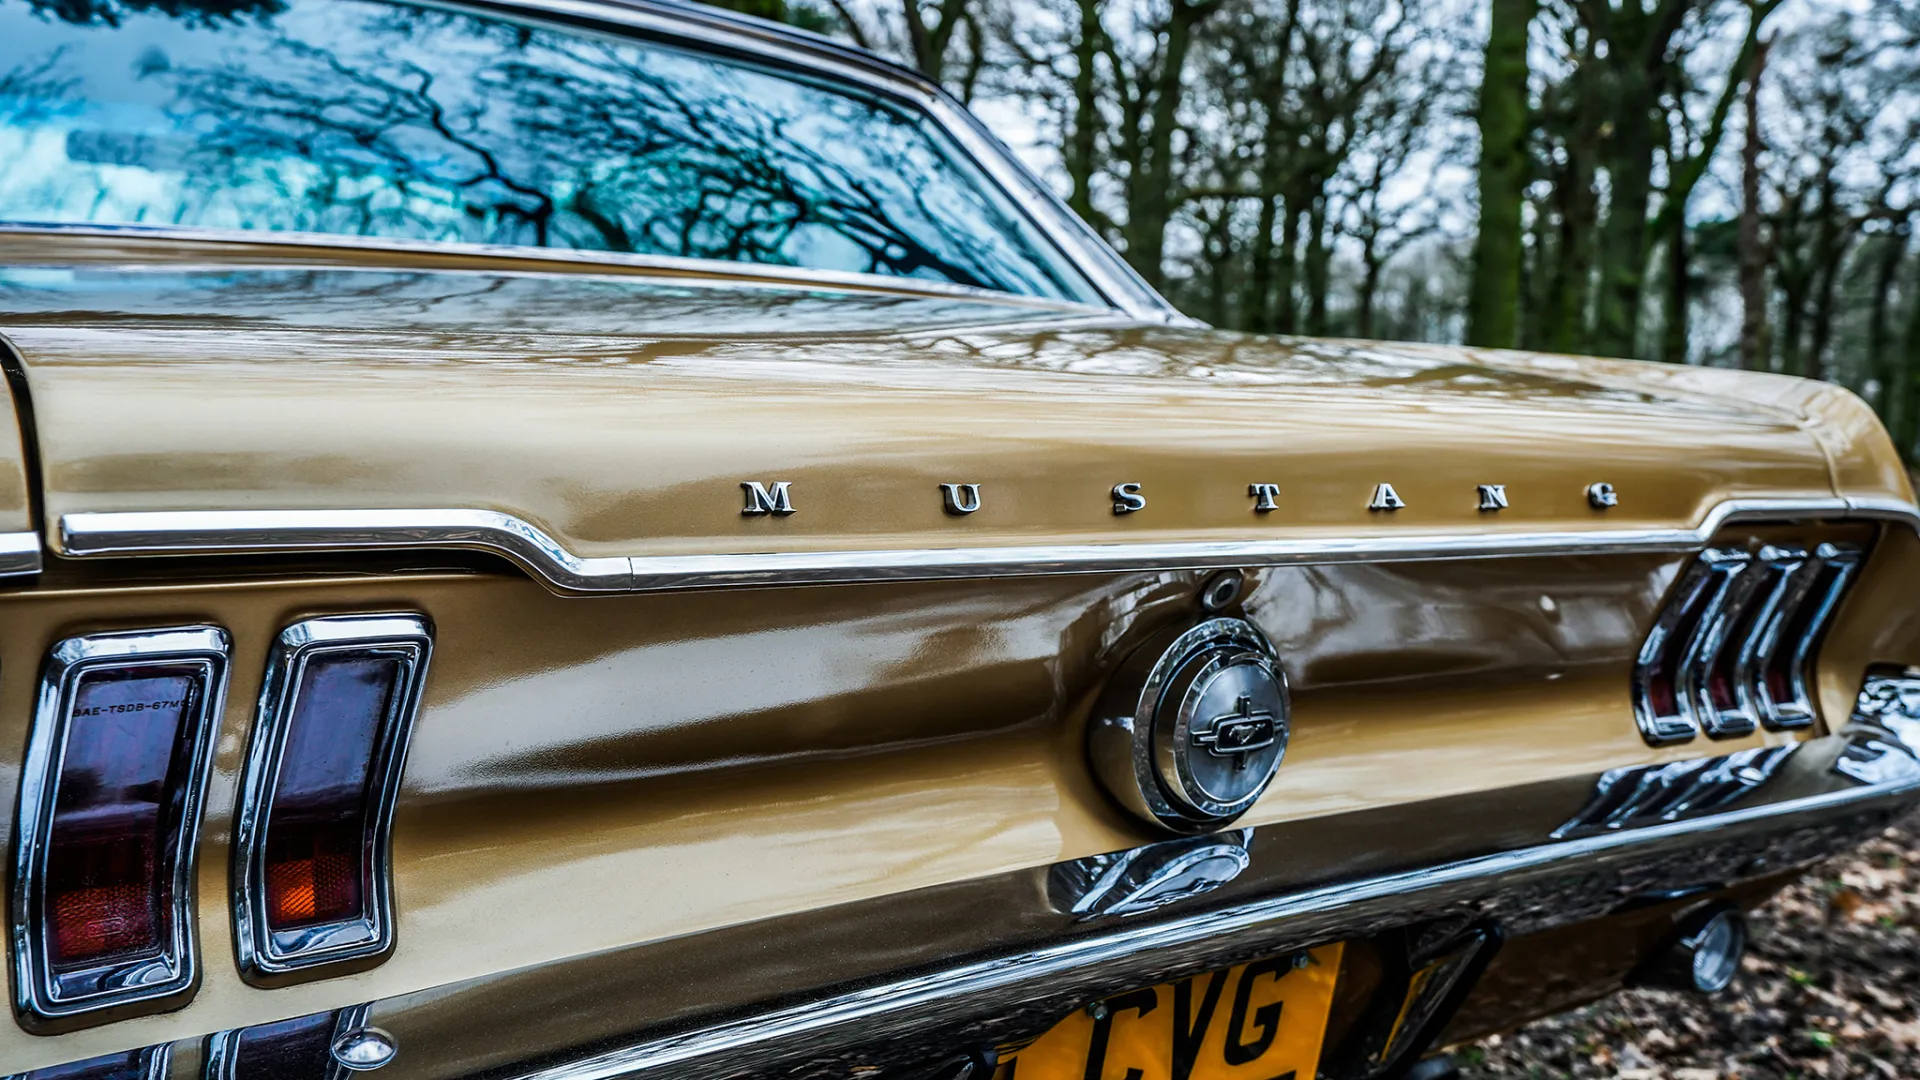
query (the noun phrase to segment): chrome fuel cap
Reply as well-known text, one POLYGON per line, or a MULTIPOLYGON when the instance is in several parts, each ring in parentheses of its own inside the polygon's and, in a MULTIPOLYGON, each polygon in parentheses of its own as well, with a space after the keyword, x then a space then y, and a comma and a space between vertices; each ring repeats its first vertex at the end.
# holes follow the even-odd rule
POLYGON ((1151 639, 1123 662, 1101 698, 1090 728, 1090 754, 1096 772, 1115 799, 1146 820, 1183 833, 1224 825, 1248 809, 1269 786, 1284 755, 1290 728, 1286 682, 1272 646, 1254 626, 1238 618, 1220 618, 1151 639))

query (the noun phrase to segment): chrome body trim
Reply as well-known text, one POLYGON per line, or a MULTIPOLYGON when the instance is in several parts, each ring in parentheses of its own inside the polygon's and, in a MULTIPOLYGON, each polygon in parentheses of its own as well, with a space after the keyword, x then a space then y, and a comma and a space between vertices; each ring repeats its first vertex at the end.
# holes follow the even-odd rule
POLYGON ((510 558, 557 587, 569 590, 625 590, 631 582, 631 560, 623 557, 580 558, 567 551, 542 530, 511 514, 475 509, 414 510, 152 512, 66 515, 60 520, 61 548, 68 555, 138 555, 390 549, 484 549, 510 558))
POLYGON ((1718 758, 1690 759, 1663 764, 1610 769, 1599 778, 1588 806, 1552 833, 1554 839, 1625 829, 1713 813, 1769 782, 1802 744, 1796 742, 1777 746, 1751 748, 1718 758))
POLYGON ((573 554, 540 528, 508 513, 475 509, 244 510, 72 513, 60 518, 59 551, 77 557, 284 553, 389 549, 479 549, 506 556, 561 591, 654 591, 1071 574, 1476 558, 1690 552, 1700 550, 1719 529, 1738 521, 1819 518, 1891 519, 1920 528, 1920 510, 1903 503, 1854 504, 1842 499, 1729 500, 1714 507, 1696 528, 1521 532, 1418 533, 1351 538, 1081 544, 584 558, 573 554))
MULTIPOLYGON (((1244 813, 1270 785, 1283 761, 1291 731, 1287 680, 1274 647, 1257 627, 1239 618, 1215 617, 1175 633, 1161 633, 1136 648, 1110 677, 1087 726, 1088 761, 1110 796, 1142 820, 1181 834, 1215 829, 1244 813), (1194 765, 1203 753, 1213 757, 1222 719, 1199 712, 1213 682, 1239 693, 1243 712, 1258 703, 1267 731, 1266 741, 1240 755, 1241 769, 1232 770, 1229 781, 1194 765)), ((1231 748, 1218 756, 1234 757, 1231 748)))
POLYGON ((43 570, 43 542, 38 532, 23 532, 0 533, 0 577, 7 577, 37 574, 43 570))
POLYGON ((1070 982, 1084 972, 1143 954, 1225 942, 1236 937, 1271 935, 1285 919, 1302 923, 1293 935, 1330 932, 1326 919, 1378 920, 1382 904, 1406 911, 1467 900, 1498 884, 1518 888, 1540 881, 1587 882, 1581 871, 1621 865, 1631 858, 1681 846, 1719 844, 1753 830, 1790 831, 1833 816, 1898 811, 1920 797, 1919 770, 1900 779, 1533 846, 1487 856, 1289 893, 1167 919, 1117 924, 1107 931, 887 982, 636 1043, 554 1066, 512 1073, 516 1080, 608 1080, 666 1072, 687 1077, 741 1075, 789 1054, 804 1060, 839 1031, 858 1028, 862 1039, 904 1038, 961 1010, 1009 1009, 1042 981, 1070 982))
MULTIPOLYGON (((502 274, 583 276, 699 288, 814 289, 976 301, 1071 316, 1113 316, 1115 309, 1065 300, 1057 300, 916 278, 689 257, 570 249, 284 231, 261 231, 213 227, 102 223, 0 221, 0 236, 50 233, 101 238, 130 237, 191 243, 213 243, 499 260, 552 264, 528 269, 496 269, 502 274)), ((457 273, 486 273, 489 267, 463 266, 457 273)), ((265 259, 232 268, 257 268, 273 265, 265 259)), ((407 269, 384 264, 371 269, 407 269)))
POLYGON ((393 947, 395 927, 390 854, 393 813, 431 651, 431 629, 425 618, 411 613, 322 617, 295 623, 282 631, 270 652, 235 818, 232 870, 233 911, 238 963, 249 977, 282 975, 316 966, 383 955, 393 947), (398 661, 396 679, 374 739, 366 789, 365 860, 361 867, 366 909, 361 917, 278 931, 268 925, 266 902, 266 834, 273 796, 278 787, 283 756, 309 662, 318 655, 339 653, 388 656, 398 661))
POLYGON ((1703 549, 1668 597, 1638 652, 1630 680, 1635 720, 1649 746, 1688 742, 1702 733, 1715 740, 1749 736, 1760 726, 1777 731, 1811 727, 1817 715, 1812 689, 1812 669, 1818 646, 1864 555, 1856 545, 1821 543, 1810 557, 1802 547, 1765 545, 1756 556, 1742 546, 1703 549))
POLYGON ((1774 700, 1766 675, 1782 642, 1776 629, 1784 619, 1769 627, 1762 640, 1755 696, 1772 706, 1761 715, 1770 728, 1784 730, 1812 727, 1818 715, 1812 671, 1819 644, 1862 562, 1862 550, 1850 545, 1819 544, 1812 561, 1819 574, 1806 577, 1808 593, 1800 598, 1796 607, 1810 602, 1815 605, 1792 641, 1787 670, 1789 691, 1788 701, 1774 700), (1825 589, 1815 598, 1810 591, 1823 584, 1825 589))
POLYGON ((1794 598, 1796 582, 1800 581, 1810 554, 1802 547, 1767 545, 1757 554, 1765 577, 1755 588, 1766 590, 1751 612, 1748 632, 1740 643, 1731 674, 1737 709, 1752 717, 1765 718, 1772 714, 1760 683, 1763 673, 1758 666, 1766 639, 1786 606, 1794 598))
MULTIPOLYGON (((139 1054, 140 1080, 166 1080, 170 1075, 172 1044, 160 1044, 122 1053, 110 1054, 73 1063, 65 1068, 87 1065, 92 1062, 103 1060, 122 1059, 129 1053, 139 1054)), ((0 1077, 0 1080, 36 1080, 46 1074, 41 1070, 30 1070, 26 1072, 0 1077)))
POLYGON ((215 732, 223 715, 231 644, 227 631, 212 625, 70 637, 51 648, 42 674, 26 756, 20 773, 10 917, 14 971, 14 1005, 22 1019, 61 1020, 111 1008, 123 1016, 125 1006, 178 1007, 197 985, 197 845, 215 732), (198 699, 182 719, 189 759, 180 794, 180 821, 173 845, 165 943, 159 956, 104 961, 64 977, 84 976, 91 988, 64 991, 48 957, 43 930, 48 846, 73 706, 81 678, 97 672, 152 666, 188 669, 198 681, 198 699))
MULTIPOLYGON (((238 1075, 239 1062, 238 1058, 240 1038, 250 1027, 221 1031, 207 1037, 200 1076, 202 1080, 250 1080, 238 1075)), ((364 1026, 369 1010, 369 1005, 363 1004, 329 1012, 332 1023, 328 1038, 329 1049, 344 1036, 364 1026)), ((332 1061, 330 1054, 324 1072, 305 1080, 342 1080, 351 1075, 351 1071, 332 1061)), ((252 1027, 274 1026, 276 1021, 252 1027)))

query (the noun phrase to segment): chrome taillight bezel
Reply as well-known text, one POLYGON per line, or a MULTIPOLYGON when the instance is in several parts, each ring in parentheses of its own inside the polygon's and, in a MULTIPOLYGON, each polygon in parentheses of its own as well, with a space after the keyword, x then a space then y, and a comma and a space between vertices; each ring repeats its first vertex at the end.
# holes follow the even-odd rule
MULTIPOLYGON (((207 1037, 200 1080, 247 1080, 241 1073, 242 1039, 257 1028, 274 1026, 283 1021, 218 1032, 207 1037)), ((328 1056, 320 1072, 311 1080, 342 1080, 353 1075, 353 1071, 333 1060, 332 1049, 343 1036, 365 1026, 371 1010, 369 1004, 361 1004, 329 1012, 288 1019, 293 1021, 326 1016, 328 1056)))
POLYGON ((1863 558, 1863 549, 1851 544, 1821 543, 1812 551, 1786 544, 1767 544, 1751 554, 1746 547, 1722 547, 1703 550, 1682 574, 1635 657, 1630 695, 1636 722, 1646 742, 1655 747, 1687 742, 1702 733, 1715 740, 1747 737, 1762 727, 1779 732, 1812 727, 1818 715, 1813 670, 1820 644, 1863 558), (1770 682, 1776 675, 1785 685, 1781 694, 1770 682))
POLYGON ((139 1005, 151 1012, 178 1006, 196 988, 198 976, 195 888, 198 841, 215 732, 223 715, 231 649, 230 636, 220 627, 198 625, 161 629, 105 633, 67 638, 50 649, 42 672, 31 733, 21 774, 14 847, 14 877, 11 906, 16 1012, 26 1022, 62 1020, 110 1009, 123 1016, 139 1005), (164 945, 158 957, 109 960, 75 972, 54 972, 47 945, 46 871, 58 791, 76 694, 82 679, 99 672, 150 667, 185 669, 198 679, 199 697, 181 723, 188 731, 188 764, 182 781, 180 821, 171 838, 169 866, 161 870, 170 889, 164 945))
POLYGON ((1818 715, 1812 668, 1816 653, 1835 612, 1861 562, 1862 552, 1854 547, 1822 543, 1798 573, 1793 598, 1774 613, 1759 637, 1750 687, 1763 722, 1776 731, 1811 728, 1818 715), (1773 694, 1767 675, 1777 654, 1782 648, 1790 650, 1784 662, 1789 690, 1783 697, 1773 694))
POLYGON ((236 814, 232 883, 236 954, 243 976, 255 980, 296 973, 327 965, 380 957, 389 952, 395 940, 390 847, 393 816, 431 650, 432 628, 424 615, 400 613, 329 616, 300 621, 283 629, 270 652, 236 814), (399 672, 369 767, 362 885, 366 899, 362 916, 300 928, 274 930, 267 912, 266 834, 289 732, 308 666, 315 657, 327 654, 392 656, 399 662, 399 672))
POLYGON ((1660 746, 1692 741, 1702 730, 1693 689, 1693 675, 1704 645, 1725 608, 1727 596, 1751 562, 1745 550, 1710 549, 1699 556, 1685 574, 1675 594, 1644 641, 1634 667, 1633 700, 1635 720, 1649 745, 1660 746), (1672 700, 1672 710, 1661 709, 1654 699, 1652 684, 1657 677, 1665 677, 1672 700), (1665 670, 1660 675, 1652 673, 1656 664, 1665 670))

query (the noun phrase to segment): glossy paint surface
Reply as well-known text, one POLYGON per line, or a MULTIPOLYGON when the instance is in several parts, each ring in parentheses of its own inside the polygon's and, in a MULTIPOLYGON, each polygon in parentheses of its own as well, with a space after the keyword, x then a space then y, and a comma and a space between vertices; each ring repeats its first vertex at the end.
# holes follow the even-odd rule
MULTIPOLYGON (((32 670, 47 643, 73 632, 200 619, 226 626, 235 638, 232 690, 219 739, 200 864, 204 984, 186 1010, 44 1040, 0 1026, 0 1060, 44 1062, 354 1004, 632 945, 1131 847, 1156 837, 1110 804, 1085 770, 1082 727, 1087 707, 1118 658, 1157 628, 1198 618, 1199 574, 1154 574, 584 598, 562 597, 516 575, 410 575, 16 587, 0 598, 0 671, 32 670), (269 990, 243 984, 233 965, 226 887, 231 806, 268 643, 283 625, 322 613, 420 610, 439 630, 394 833, 399 946, 390 960, 369 971, 269 990)), ((1285 768, 1244 824, 1298 822, 1777 741, 1781 735, 1652 751, 1630 721, 1626 673, 1640 634, 1683 557, 1627 556, 1272 569, 1255 575, 1242 610, 1277 643, 1294 690, 1294 733, 1285 768)), ((1899 625, 1851 639, 1830 666, 1837 684, 1856 679, 1867 658, 1920 661, 1920 639, 1899 625)), ((0 679, 0 748, 23 745, 30 684, 0 679)))
MULTIPOLYGON (((512 262, 393 256, 378 267, 297 263, 269 244, 187 251, 130 239, 78 254, 12 233, 0 330, 21 350, 38 420, 49 538, 65 512, 480 506, 526 517, 582 556, 1175 540, 1692 527, 1728 497, 1910 499, 1879 431, 1846 395, 1777 377, 1427 347, 1257 339, 929 290, 846 289, 615 272, 570 277, 512 262), (791 481, 797 514, 742 516, 740 483, 791 481), (944 510, 940 483, 979 483, 982 508, 963 517, 944 510), (1139 482, 1145 509, 1114 515, 1112 486, 1139 482), (1408 502, 1390 515, 1365 509, 1382 481, 1408 502), (1594 481, 1614 483, 1622 504, 1599 511, 1584 496, 1594 481), (1277 509, 1257 515, 1248 483, 1280 484, 1277 509), (1509 509, 1477 510, 1481 483, 1505 484, 1509 509)), ((1111 852, 1156 839, 1102 794, 1084 764, 1085 713, 1114 665, 1148 635, 1201 617, 1197 571, 591 597, 561 596, 518 573, 417 554, 310 564, 59 560, 41 579, 0 586, 0 673, 34 672, 51 643, 74 633, 205 621, 227 627, 236 646, 199 861, 204 982, 187 1008, 44 1040, 0 1023, 0 1072, 539 969, 640 945, 1111 852), (300 618, 370 611, 420 612, 439 634, 395 824, 396 951, 372 969, 267 990, 238 978, 227 903, 230 818, 268 644, 300 618)), ((1244 824, 1300 823, 1785 741, 1781 734, 1650 750, 1632 724, 1627 672, 1658 604, 1689 555, 1676 552, 1255 570, 1235 608, 1276 642, 1294 698, 1287 763, 1244 824)), ((1920 663, 1920 621, 1902 606, 1920 563, 1920 541, 1902 526, 1788 524, 1731 528, 1721 542, 1846 540, 1876 545, 1819 668, 1825 715, 1843 715, 1869 662, 1920 663)), ((0 799, 12 802, 32 680, 0 675, 0 799)), ((1397 839, 1334 831, 1319 842, 1326 865, 1397 839)), ((938 962, 904 944, 900 964, 938 962)))
MULTIPOLYGON (((24 436, 18 417, 11 380, 0 380, 0 403, 5 406, 0 412, 0 532, 31 532, 35 526, 28 479, 28 467, 24 436)), ((11 364, 4 340, 4 331, 0 331, 0 363, 11 364)))
POLYGON ((7 271, 31 284, 0 322, 25 357, 42 431, 48 528, 63 514, 93 511, 474 507, 517 514, 583 557, 1140 541, 1379 536, 1397 532, 1628 528, 1697 524, 1718 501, 1745 496, 1831 497, 1840 452, 1851 489, 1891 489, 1845 429, 1858 418, 1839 405, 1832 426, 1798 381, 1695 370, 1682 379, 1650 366, 1414 347, 1275 340, 1061 314, 979 300, 469 272, 62 267, 46 256, 38 269, 7 271), (742 483, 790 481, 794 515, 742 515, 742 483), (982 508, 963 517, 944 512, 940 483, 978 483, 982 508), (1493 514, 1477 509, 1479 483, 1504 483, 1511 507, 1493 514), (1408 505, 1390 513, 1366 509, 1370 492, 1390 481, 1408 505), (1138 482, 1144 509, 1115 515, 1111 488, 1138 482), (1584 493, 1597 480, 1614 484, 1621 505, 1597 511, 1584 493), (1279 483, 1278 509, 1256 514, 1250 483, 1279 483))

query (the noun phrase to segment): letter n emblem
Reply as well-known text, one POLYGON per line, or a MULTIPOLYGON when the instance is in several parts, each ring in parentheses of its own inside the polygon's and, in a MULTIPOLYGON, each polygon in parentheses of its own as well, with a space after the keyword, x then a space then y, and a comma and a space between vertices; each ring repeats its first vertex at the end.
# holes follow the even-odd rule
POLYGON ((749 516, 770 514, 784 516, 795 512, 789 493, 791 482, 782 481, 767 485, 756 481, 740 483, 745 495, 745 504, 742 511, 742 515, 749 516))

